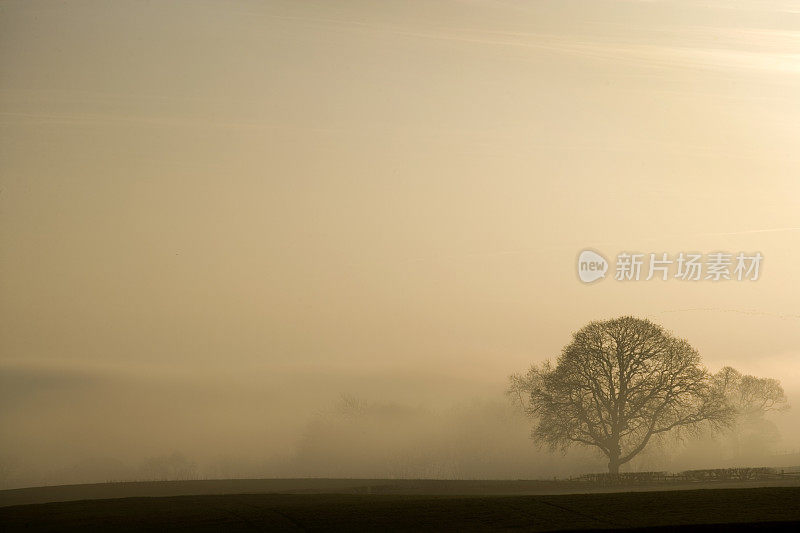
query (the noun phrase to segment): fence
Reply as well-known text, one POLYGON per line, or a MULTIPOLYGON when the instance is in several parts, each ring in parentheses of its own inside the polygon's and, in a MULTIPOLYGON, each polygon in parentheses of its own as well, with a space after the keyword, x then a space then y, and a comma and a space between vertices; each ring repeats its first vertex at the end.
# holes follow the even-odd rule
POLYGON ((689 470, 676 473, 670 473, 662 471, 644 472, 626 472, 617 474, 603 473, 586 474, 574 480, 598 485, 610 485, 648 483, 683 482, 722 481, 747 481, 777 479, 791 476, 796 477, 794 473, 787 472, 784 470, 766 467, 742 467, 736 468, 689 470))

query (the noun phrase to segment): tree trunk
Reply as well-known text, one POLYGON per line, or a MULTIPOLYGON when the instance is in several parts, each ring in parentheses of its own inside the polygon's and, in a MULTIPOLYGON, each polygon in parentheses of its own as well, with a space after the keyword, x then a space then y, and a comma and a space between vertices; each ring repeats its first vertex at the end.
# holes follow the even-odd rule
POLYGON ((619 474, 620 461, 621 451, 619 444, 613 444, 610 448, 608 456, 609 460, 608 466, 609 470, 609 474, 615 476, 619 474))

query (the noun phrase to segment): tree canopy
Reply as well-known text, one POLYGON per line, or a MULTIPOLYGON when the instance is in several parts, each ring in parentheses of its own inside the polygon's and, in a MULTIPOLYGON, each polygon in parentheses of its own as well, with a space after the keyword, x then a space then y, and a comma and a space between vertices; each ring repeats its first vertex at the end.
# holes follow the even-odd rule
POLYGON ((701 364, 698 352, 685 340, 674 336, 649 320, 626 316, 610 320, 592 322, 573 334, 572 342, 565 346, 555 365, 548 361, 532 368, 526 373, 511 375, 509 392, 536 421, 532 434, 536 440, 552 449, 565 450, 575 444, 596 447, 607 457, 609 473, 616 474, 621 466, 641 452, 654 437, 668 433, 695 430, 704 424, 717 428, 731 425, 737 412, 727 400, 723 390, 701 364))
POLYGON ((728 402, 736 411, 737 421, 750 421, 763 417, 766 412, 776 410, 785 410, 789 407, 784 391, 778 380, 771 378, 760 378, 750 375, 743 374, 730 366, 726 366, 713 376, 714 384, 726 398, 728 402))

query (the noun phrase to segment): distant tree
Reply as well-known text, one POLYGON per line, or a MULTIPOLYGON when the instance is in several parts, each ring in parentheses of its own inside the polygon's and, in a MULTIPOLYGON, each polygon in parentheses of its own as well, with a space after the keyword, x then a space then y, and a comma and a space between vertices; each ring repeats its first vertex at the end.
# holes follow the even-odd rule
POLYGON ((744 455, 768 453, 771 446, 780 439, 780 435, 774 423, 764 416, 771 411, 782 411, 789 408, 784 391, 778 380, 770 378, 760 378, 750 375, 745 375, 732 367, 724 367, 713 376, 713 383, 735 411, 735 420, 730 432, 726 432, 727 443, 732 449, 734 457, 741 459, 744 455))
POLYGON ((173 454, 153 457, 146 459, 140 469, 145 479, 162 481, 167 480, 186 480, 197 479, 197 464, 187 458, 179 452, 174 452, 173 454))
POLYGON ((789 408, 784 391, 778 380, 771 378, 760 378, 750 375, 744 375, 732 367, 726 366, 713 376, 713 383, 725 397, 729 403, 736 411, 737 422, 762 418, 766 412, 776 410, 784 410, 789 408))
POLYGON ((552 450, 566 451, 571 445, 596 446, 608 459, 609 472, 617 475, 620 467, 641 452, 656 437, 671 432, 692 431, 705 424, 717 429, 731 424, 736 413, 700 362, 700 355, 686 340, 677 338, 650 321, 631 317, 622 317, 612 320, 591 322, 573 335, 572 342, 564 348, 555 365, 548 361, 539 366, 533 366, 527 373, 511 375, 508 392, 535 420, 532 437, 552 450))
POLYGON ((346 418, 352 418, 363 417, 371 411, 373 407, 369 405, 366 401, 350 394, 341 394, 338 402, 335 407, 335 413, 346 418))
MULTIPOLYGON (((524 373, 516 373, 509 376, 509 386, 506 392, 512 402, 520 407, 527 413, 531 414, 531 397, 534 390, 541 386, 542 372, 542 368, 538 367, 534 365, 524 373)), ((544 364, 549 365, 549 362, 544 364)))

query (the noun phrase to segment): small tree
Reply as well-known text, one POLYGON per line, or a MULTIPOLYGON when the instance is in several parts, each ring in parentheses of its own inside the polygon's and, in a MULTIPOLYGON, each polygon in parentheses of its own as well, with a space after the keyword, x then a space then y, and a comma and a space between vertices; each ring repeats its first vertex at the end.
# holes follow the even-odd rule
POLYGON ((745 375, 731 367, 724 367, 713 376, 713 383, 725 397, 730 406, 735 410, 735 420, 730 432, 726 433, 728 444, 732 446, 733 456, 740 460, 745 453, 765 453, 781 437, 774 423, 766 418, 766 414, 771 411, 782 411, 789 408, 784 391, 778 380, 770 378, 760 378, 750 375, 745 375))
POLYGON ((612 320, 592 322, 574 334, 572 342, 564 348, 554 367, 549 361, 524 373, 511 375, 509 392, 536 421, 532 436, 540 443, 564 451, 574 444, 595 447, 607 457, 609 473, 617 474, 620 467, 641 452, 654 437, 671 432, 694 430, 704 423, 716 428, 731 425, 735 413, 700 361, 699 353, 685 340, 677 338, 650 321, 631 317, 623 317, 612 320))
POLYGON ((789 408, 784 391, 778 380, 771 378, 760 378, 750 375, 744 375, 732 367, 726 366, 713 376, 714 384, 726 398, 729 403, 736 411, 737 421, 745 421, 762 418, 767 411, 781 411, 789 408))

